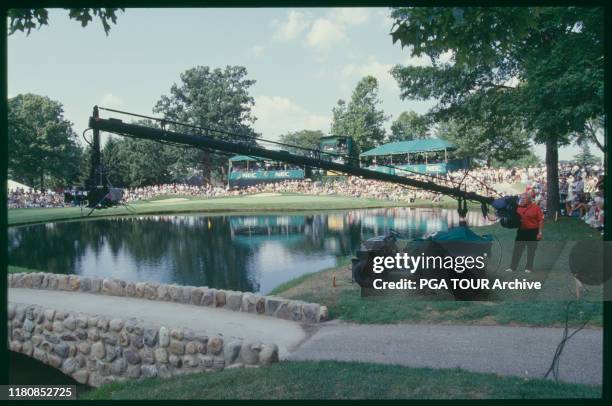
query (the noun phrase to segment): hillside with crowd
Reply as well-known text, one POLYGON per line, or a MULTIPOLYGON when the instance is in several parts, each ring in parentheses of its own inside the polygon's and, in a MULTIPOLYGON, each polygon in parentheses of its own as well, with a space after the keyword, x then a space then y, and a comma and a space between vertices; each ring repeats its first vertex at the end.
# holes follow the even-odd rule
MULTIPOLYGON (((350 177, 328 178, 326 182, 306 180, 263 183, 242 188, 232 188, 209 185, 166 184, 124 189, 124 203, 156 199, 167 196, 180 197, 212 198, 230 196, 238 196, 261 193, 296 193, 312 195, 338 196, 412 202, 421 201, 438 202, 443 199, 441 194, 392 183, 350 177)), ((412 175, 413 178, 449 187, 458 187, 464 190, 492 197, 499 197, 508 193, 509 188, 517 185, 532 194, 533 199, 546 212, 546 168, 542 165, 523 168, 479 168, 468 172, 462 171, 451 172, 443 176, 412 175)), ((575 163, 562 163, 559 167, 560 215, 580 217, 592 227, 602 229, 604 216, 603 193, 604 170, 600 165, 582 166, 575 163)), ((64 202, 63 190, 51 191, 24 190, 18 188, 8 192, 8 208, 38 208, 71 206, 70 202, 64 202)), ((515 193, 521 191, 514 188, 515 193)))

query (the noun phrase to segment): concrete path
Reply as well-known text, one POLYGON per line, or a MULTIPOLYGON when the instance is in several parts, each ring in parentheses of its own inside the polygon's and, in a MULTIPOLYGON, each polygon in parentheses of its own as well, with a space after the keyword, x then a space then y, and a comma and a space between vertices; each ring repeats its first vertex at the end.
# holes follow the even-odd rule
POLYGON ((118 318, 135 318, 158 326, 190 328, 195 331, 210 334, 221 334, 225 337, 238 337, 276 344, 279 346, 279 356, 284 357, 291 350, 297 347, 307 336, 300 324, 278 318, 209 307, 125 297, 110 296, 78 292, 14 288, 9 288, 9 302, 40 305, 58 310, 80 312, 118 318))
MULTIPOLYGON (((279 346, 279 354, 282 359, 295 360, 332 360, 369 362, 433 368, 460 368, 471 371, 493 373, 531 378, 542 378, 549 366, 563 332, 562 328, 540 328, 495 326, 419 325, 406 324, 384 325, 362 325, 333 321, 308 327, 309 333, 298 323, 271 317, 214 308, 175 303, 74 292, 9 288, 9 301, 17 303, 36 304, 56 309, 125 318, 133 317, 153 324, 171 327, 186 327, 209 334, 219 333, 226 337, 233 336, 275 343, 279 346)), ((560 377, 562 381, 594 385, 602 385, 603 331, 587 329, 577 333, 567 344, 560 361, 560 377)))
MULTIPOLYGON (((412 325, 407 324, 389 325, 364 325, 335 322, 329 322, 294 352, 289 355, 288 360, 337 360, 397 364, 414 367, 447 368, 461 368, 469 371, 495 373, 502 375, 513 375, 529 378, 542 378, 550 366, 554 352, 562 337, 563 330, 559 328, 506 327, 500 326, 412 325)), ((595 385, 602 385, 603 345, 602 331, 588 329, 577 333, 566 345, 560 361, 560 379, 567 382, 595 385)))

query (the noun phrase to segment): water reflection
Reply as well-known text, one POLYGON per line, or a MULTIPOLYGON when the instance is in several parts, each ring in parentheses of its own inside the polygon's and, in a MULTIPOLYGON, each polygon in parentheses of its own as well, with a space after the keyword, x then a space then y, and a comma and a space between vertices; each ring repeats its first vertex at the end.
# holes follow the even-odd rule
MULTIPOLYGON (((115 218, 78 222, 55 223, 9 228, 9 262, 14 265, 53 272, 119 278, 134 281, 153 281, 267 293, 277 285, 298 276, 336 265, 339 259, 352 255, 363 240, 393 229, 409 237, 417 237, 458 224, 458 216, 455 210, 430 209, 387 208, 299 215, 205 216, 200 215, 144 216, 115 218)), ((469 223, 474 226, 484 224, 484 220, 478 212, 468 214, 469 223)))

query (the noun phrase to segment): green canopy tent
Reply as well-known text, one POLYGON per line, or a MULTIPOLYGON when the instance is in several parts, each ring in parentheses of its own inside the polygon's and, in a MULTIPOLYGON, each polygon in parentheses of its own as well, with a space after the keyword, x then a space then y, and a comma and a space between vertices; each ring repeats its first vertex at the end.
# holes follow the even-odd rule
POLYGON ((456 146, 450 142, 442 139, 432 138, 430 139, 424 139, 394 142, 381 145, 360 154, 360 158, 373 158, 375 164, 370 167, 371 169, 391 174, 402 173, 401 170, 420 173, 432 173, 443 174, 451 171, 469 167, 469 160, 453 158, 451 153, 456 150, 456 146), (377 161, 377 157, 385 157, 390 162, 380 165, 377 161), (431 160, 433 154, 435 159, 431 160))
POLYGON ((361 157, 376 156, 409 155, 419 153, 425 153, 425 157, 427 157, 427 152, 437 152, 444 151, 445 155, 445 160, 447 160, 447 151, 457 149, 451 142, 441 139, 433 138, 431 139, 422 139, 416 140, 395 142, 384 144, 360 154, 361 157))

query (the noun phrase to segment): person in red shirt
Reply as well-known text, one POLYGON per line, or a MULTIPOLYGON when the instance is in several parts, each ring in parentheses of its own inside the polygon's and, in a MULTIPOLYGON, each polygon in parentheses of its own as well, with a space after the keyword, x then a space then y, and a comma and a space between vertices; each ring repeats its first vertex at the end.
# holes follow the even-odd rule
POLYGON ((541 240, 543 236, 544 216, 540 207, 536 204, 532 202, 530 193, 523 193, 520 197, 517 213, 520 218, 521 223, 517 231, 513 253, 511 267, 506 270, 510 272, 516 269, 526 247, 527 249, 527 262, 525 272, 530 273, 533 269, 535 254, 537 246, 537 241, 541 240))

